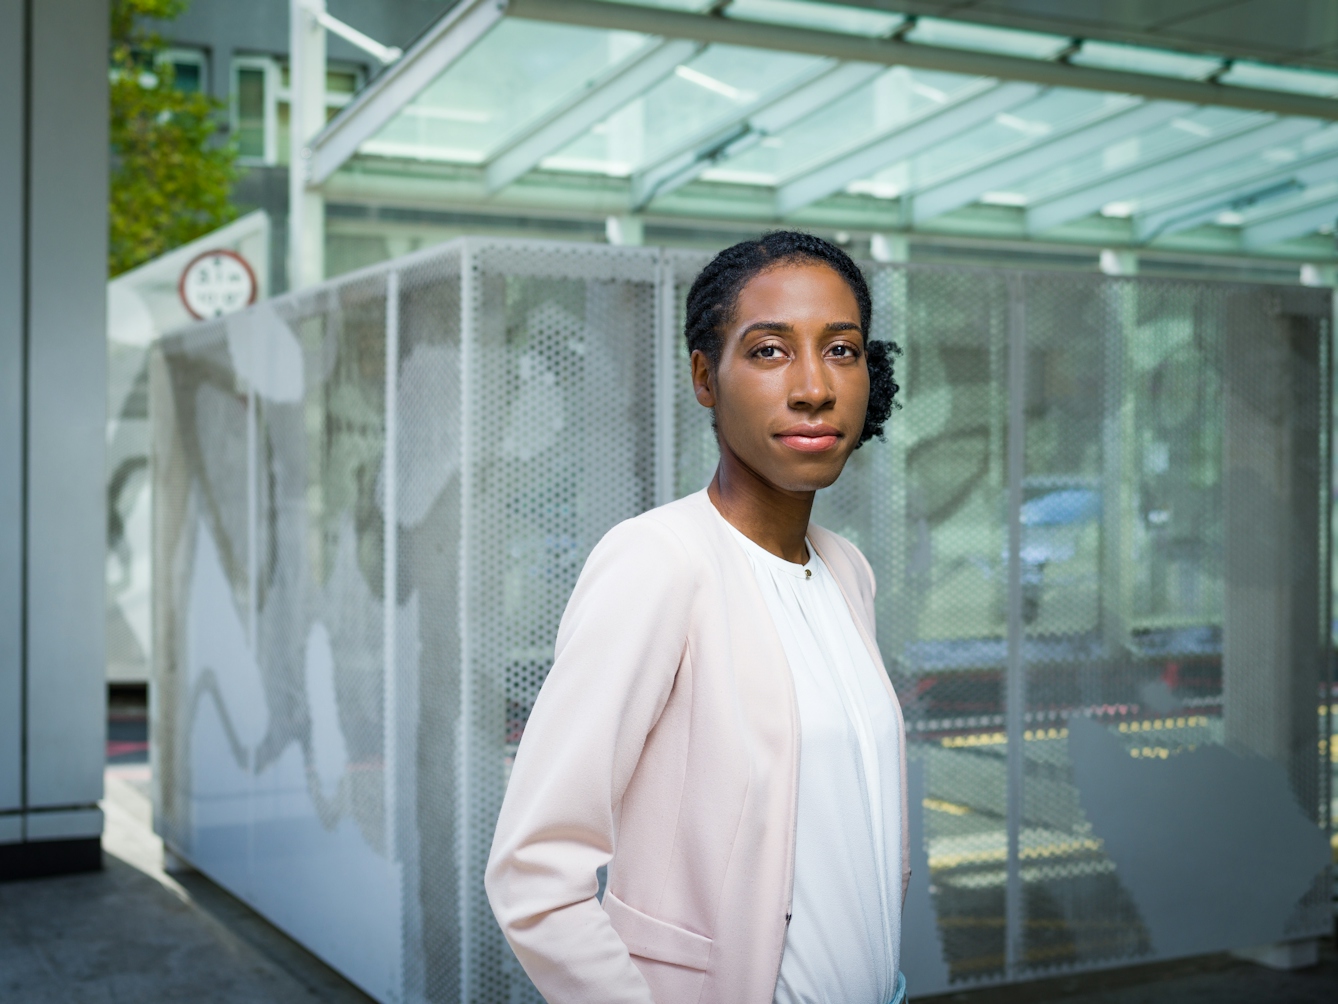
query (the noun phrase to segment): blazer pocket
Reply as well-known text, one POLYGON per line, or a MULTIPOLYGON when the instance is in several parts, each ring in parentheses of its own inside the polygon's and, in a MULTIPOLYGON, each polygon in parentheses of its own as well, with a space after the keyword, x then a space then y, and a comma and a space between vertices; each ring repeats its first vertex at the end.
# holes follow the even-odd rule
POLYGON ((606 890, 602 906, 607 914, 615 931, 626 945, 632 955, 701 971, 707 969, 713 943, 711 939, 652 917, 624 903, 606 890))

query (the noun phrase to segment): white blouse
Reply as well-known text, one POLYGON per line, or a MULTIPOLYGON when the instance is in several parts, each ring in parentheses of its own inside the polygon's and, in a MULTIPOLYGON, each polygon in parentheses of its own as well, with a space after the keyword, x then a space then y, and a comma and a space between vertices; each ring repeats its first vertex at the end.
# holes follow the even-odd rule
POLYGON ((900 775, 897 717, 879 667, 864 644, 838 584, 810 544, 808 564, 796 565, 768 552, 727 522, 749 559, 780 638, 794 682, 800 720, 801 742, 792 912, 774 999, 775 1004, 888 1004, 898 995, 901 904, 900 775))

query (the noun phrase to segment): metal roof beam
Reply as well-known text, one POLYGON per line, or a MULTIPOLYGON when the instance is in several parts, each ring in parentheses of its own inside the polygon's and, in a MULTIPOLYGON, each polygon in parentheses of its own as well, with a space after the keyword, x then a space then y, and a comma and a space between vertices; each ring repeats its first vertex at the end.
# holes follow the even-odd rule
POLYGON ((632 185, 632 209, 639 212, 654 198, 669 193, 693 180, 713 165, 748 150, 767 136, 776 133, 856 89, 885 71, 885 67, 869 64, 837 64, 827 61, 778 94, 770 95, 732 119, 699 134, 634 175, 632 185))
POLYGON ((1124 138, 1153 128, 1190 110, 1192 106, 1177 102, 1156 102, 1139 104, 1057 136, 1051 137, 917 192, 913 195, 912 216, 915 224, 975 202, 986 192, 997 191, 1042 171, 1058 162, 1081 156, 1124 138))
POLYGON ((777 215, 784 216, 841 190, 852 181, 868 176, 893 163, 912 157, 934 145, 944 141, 1036 96, 1042 89, 1033 84, 1013 82, 991 86, 929 115, 902 126, 853 151, 845 152, 820 166, 779 186, 776 195, 777 215))
POLYGON ((660 36, 826 56, 843 61, 877 63, 1081 89, 1134 94, 1148 98, 1338 120, 1338 102, 1330 98, 1072 65, 1065 63, 946 48, 888 38, 870 38, 808 28, 799 28, 599 0, 509 0, 509 16, 602 28, 634 31, 660 36))
POLYGON ((1329 197, 1245 226, 1242 230, 1242 244, 1247 249, 1254 250, 1308 234, 1324 224, 1334 224, 1338 217, 1338 197, 1330 193, 1329 197))
POLYGON ((592 127, 645 92, 703 49, 702 43, 689 40, 655 40, 636 56, 614 69, 602 80, 584 91, 574 100, 532 126, 522 135, 515 138, 491 159, 487 171, 487 190, 494 194, 536 166, 546 157, 558 151, 592 127))
POLYGON ((1200 191, 1188 198, 1180 198, 1146 214, 1136 214, 1134 222, 1135 236, 1141 243, 1186 230, 1213 219, 1223 211, 1231 210, 1242 211, 1295 191, 1338 178, 1338 152, 1330 150, 1322 155, 1297 162, 1266 165, 1246 176, 1206 192, 1200 191))
POLYGON ((311 142, 307 166, 307 185, 320 185, 355 153, 361 144, 375 135, 438 76, 502 19, 506 9, 504 0, 463 0, 425 33, 398 61, 389 67, 342 109, 311 142))
POLYGON ((1214 139, 1141 168, 1137 168, 1039 203, 1027 210, 1027 230, 1034 234, 1091 214, 1111 202, 1134 197, 1162 186, 1178 183, 1236 158, 1255 152, 1262 145, 1290 140, 1319 127, 1320 123, 1312 119, 1277 120, 1218 139, 1214 139))

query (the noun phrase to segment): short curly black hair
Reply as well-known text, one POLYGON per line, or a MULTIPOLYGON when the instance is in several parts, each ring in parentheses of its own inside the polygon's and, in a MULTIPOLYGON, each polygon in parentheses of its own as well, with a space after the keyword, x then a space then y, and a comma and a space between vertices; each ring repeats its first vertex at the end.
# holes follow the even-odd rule
POLYGON ((786 263, 811 262, 829 266, 848 284, 857 302, 870 381, 870 396, 864 425, 857 447, 873 437, 884 438, 884 427, 896 404, 895 397, 899 387, 894 378, 893 357, 902 351, 893 341, 868 341, 872 309, 870 291, 861 270, 843 249, 817 236, 796 231, 772 231, 754 240, 743 241, 720 252, 697 276, 687 295, 685 333, 689 352, 702 351, 713 368, 718 365, 722 347, 722 335, 731 318, 743 287, 757 274, 786 263))

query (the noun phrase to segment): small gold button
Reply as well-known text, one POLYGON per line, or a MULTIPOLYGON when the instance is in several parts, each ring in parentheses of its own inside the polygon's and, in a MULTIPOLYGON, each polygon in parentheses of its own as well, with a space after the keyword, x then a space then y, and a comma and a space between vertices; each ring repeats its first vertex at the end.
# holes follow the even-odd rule
POLYGON ((806 579, 811 579, 812 573, 811 569, 806 568, 805 571, 806 579))

